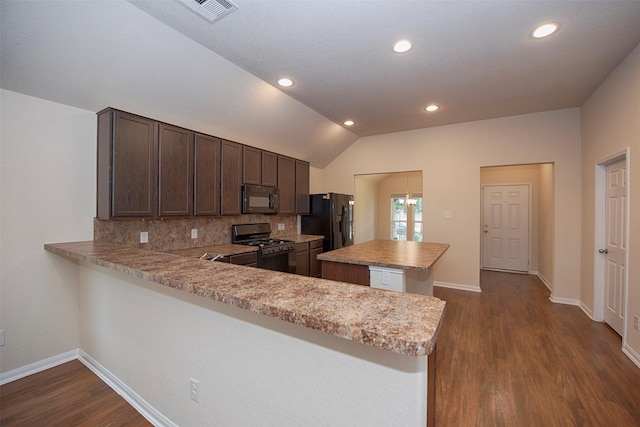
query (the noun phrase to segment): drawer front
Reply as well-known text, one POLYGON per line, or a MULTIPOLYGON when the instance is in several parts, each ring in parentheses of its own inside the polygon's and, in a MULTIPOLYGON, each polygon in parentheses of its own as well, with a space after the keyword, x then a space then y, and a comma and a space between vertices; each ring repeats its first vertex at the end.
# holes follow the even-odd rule
POLYGON ((310 249, 321 248, 323 247, 323 240, 321 239, 317 239, 319 240, 314 240, 310 242, 310 249))
POLYGON ((295 246, 295 252, 299 252, 308 251, 309 249, 309 242, 305 242, 301 243, 296 243, 295 246))
POLYGON ((247 253, 235 255, 230 256, 230 261, 232 264, 245 265, 252 264, 256 264, 257 262, 257 252, 253 252, 251 253, 247 253))

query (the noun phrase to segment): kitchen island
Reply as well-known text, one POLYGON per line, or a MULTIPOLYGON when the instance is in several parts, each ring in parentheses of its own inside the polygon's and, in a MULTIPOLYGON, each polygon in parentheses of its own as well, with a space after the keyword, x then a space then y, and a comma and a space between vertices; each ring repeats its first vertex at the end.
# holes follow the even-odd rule
POLYGON ((449 247, 449 244, 439 243, 387 240, 372 240, 367 242, 345 247, 319 255, 318 259, 322 261, 322 278, 336 280, 379 288, 429 295, 433 295, 433 285, 432 272, 434 264, 439 260, 449 247))
POLYGON ((206 424, 208 419, 219 419, 221 425, 255 424, 336 425, 394 425, 423 426, 434 417, 435 345, 446 303, 436 298, 383 291, 344 283, 198 259, 131 247, 95 242, 77 242, 45 245, 46 250, 79 263, 82 312, 81 349, 89 355, 178 425, 206 424), (175 394, 191 377, 200 380, 202 405, 188 409, 188 392, 175 394))

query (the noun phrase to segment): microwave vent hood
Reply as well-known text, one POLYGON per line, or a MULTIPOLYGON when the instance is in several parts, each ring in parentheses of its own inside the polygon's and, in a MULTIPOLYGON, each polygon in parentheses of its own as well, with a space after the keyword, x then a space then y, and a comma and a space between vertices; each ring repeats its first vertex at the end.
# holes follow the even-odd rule
POLYGON ((195 13, 204 18, 211 23, 212 23, 220 19, 238 9, 238 6, 228 0, 177 0, 181 3, 185 5, 195 13))

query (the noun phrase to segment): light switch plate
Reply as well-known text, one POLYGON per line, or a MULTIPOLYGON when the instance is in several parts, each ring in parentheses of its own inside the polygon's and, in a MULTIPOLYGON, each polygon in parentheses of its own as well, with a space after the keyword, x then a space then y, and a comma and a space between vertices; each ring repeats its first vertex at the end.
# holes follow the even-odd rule
POLYGON ((5 332, 4 330, 0 330, 0 346, 4 346, 5 342, 5 332))
POLYGON ((444 218, 447 219, 451 219, 453 218, 453 214, 452 211, 445 211, 444 214, 444 218))
POLYGON ((191 229, 191 239, 196 239, 198 236, 198 230, 196 229, 191 229))
POLYGON ((148 243, 148 232, 146 231, 142 232, 140 232, 140 243, 148 243))

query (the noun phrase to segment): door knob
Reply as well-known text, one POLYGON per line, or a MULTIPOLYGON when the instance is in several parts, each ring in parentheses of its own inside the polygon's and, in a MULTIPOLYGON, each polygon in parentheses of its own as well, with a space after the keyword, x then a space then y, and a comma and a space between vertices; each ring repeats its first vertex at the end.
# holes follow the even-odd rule
POLYGON ((598 252, 602 254, 608 254, 608 249, 599 249, 598 252))

